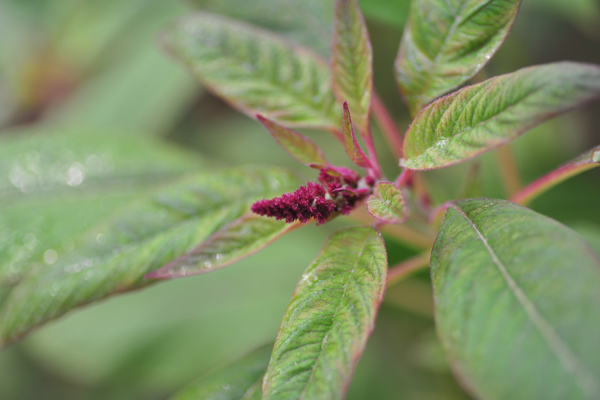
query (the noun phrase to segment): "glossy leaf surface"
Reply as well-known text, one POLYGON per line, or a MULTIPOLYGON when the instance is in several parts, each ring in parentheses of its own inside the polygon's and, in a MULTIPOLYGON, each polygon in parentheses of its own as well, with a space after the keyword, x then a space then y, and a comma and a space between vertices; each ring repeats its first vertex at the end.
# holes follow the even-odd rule
POLYGON ((171 397, 170 400, 205 400, 209 399, 228 400, 240 400, 261 399, 261 387, 262 379, 267 367, 273 346, 269 345, 256 350, 250 354, 234 363, 211 373, 193 383, 171 397))
POLYGON ((521 0, 418 0, 412 2, 409 21, 406 26, 395 65, 395 76, 405 100, 414 116, 426 104, 460 85, 476 74, 489 60, 502 44, 515 20, 521 0))
POLYGON ((161 42, 168 51, 187 66, 203 85, 239 110, 253 117, 258 113, 284 125, 314 128, 335 129, 339 124, 339 113, 331 90, 330 75, 326 64, 315 54, 304 48, 292 44, 264 30, 208 13, 198 13, 176 20, 162 33, 161 42))
POLYGON ((438 331, 457 375, 477 398, 492 399, 522 398, 535 400, 594 399, 600 397, 600 349, 597 345, 600 329, 600 258, 578 234, 555 221, 508 201, 482 198, 458 201, 448 209, 432 253, 431 263, 438 331))
POLYGON ((207 273, 222 268, 257 252, 288 231, 294 229, 299 224, 287 224, 283 221, 278 221, 273 218, 263 217, 253 214, 247 214, 227 225, 206 240, 202 244, 158 270, 146 276, 147 278, 166 279, 207 273))
POLYGON ((201 166, 201 162, 190 154, 173 148, 146 136, 129 132, 81 129, 71 129, 54 132, 39 132, 19 131, 0 142, 0 286, 16 283, 33 264, 46 262, 42 259, 45 253, 51 261, 57 251, 72 245, 75 238, 133 198, 201 166))
POLYGON ((293 157, 302 163, 308 165, 329 165, 321 149, 309 138, 299 133, 258 115, 257 118, 269 132, 278 143, 293 157))
POLYGON ((355 134, 352 120, 347 102, 343 104, 344 115, 343 116, 342 127, 346 152, 352 161, 357 165, 364 168, 370 168, 371 164, 359 145, 355 134))
POLYGON ((405 159, 401 159, 401 165, 407 168, 419 170, 439 168, 458 163, 512 140, 536 125, 554 116, 568 111, 577 106, 600 97, 600 67, 595 65, 567 62, 561 62, 539 66, 525 68, 513 73, 496 77, 479 84, 467 87, 436 101, 420 112, 413 122, 405 137, 404 144, 405 159))
POLYGON ((264 197, 272 197, 296 188, 300 183, 295 175, 285 170, 273 168, 247 167, 197 175, 160 192, 114 217, 110 223, 98 226, 83 239, 75 244, 72 250, 58 253, 53 263, 33 271, 14 288, 0 308, 0 346, 10 343, 27 333, 30 329, 64 313, 73 308, 116 293, 130 290, 151 283, 144 276, 191 250, 219 229, 246 213, 253 202, 264 197))
POLYGON ((334 92, 339 103, 347 102, 353 113, 355 122, 362 132, 366 132, 369 123, 370 107, 372 91, 372 50, 366 25, 357 0, 338 0, 335 5, 334 22, 334 31, 332 41, 331 67, 334 92))
POLYGON ((401 190, 392 183, 388 182, 381 182, 375 186, 373 194, 368 197, 367 202, 367 209, 372 216, 383 222, 395 224, 405 222, 408 217, 408 212, 405 199, 401 190))
POLYGON ((342 230, 333 234, 324 245, 321 252, 306 270, 297 286, 287 310, 279 332, 263 385, 263 399, 339 399, 343 397, 351 378, 356 363, 374 326, 375 317, 384 292, 387 268, 387 259, 384 244, 380 235, 372 227, 356 227, 342 230))

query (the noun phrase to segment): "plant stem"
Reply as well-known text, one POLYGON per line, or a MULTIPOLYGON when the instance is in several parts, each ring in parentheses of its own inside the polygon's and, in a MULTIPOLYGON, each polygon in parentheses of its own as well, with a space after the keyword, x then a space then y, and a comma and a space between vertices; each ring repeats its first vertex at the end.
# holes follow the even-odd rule
POLYGON ((363 136, 363 139, 367 148, 371 165, 376 178, 381 180, 382 176, 381 167, 380 167, 375 148, 373 140, 371 131, 369 126, 367 126, 363 136))
MULTIPOLYGON (((531 201, 551 188, 571 177, 593 168, 600 166, 599 162, 594 161, 593 155, 596 153, 590 152, 591 155, 588 160, 584 159, 569 163, 562 166, 531 183, 511 197, 510 201, 523 205, 527 205, 531 201)), ((600 149, 596 151, 600 152, 600 149)))
POLYGON ((428 251, 411 258, 409 258, 392 267, 388 270, 387 283, 388 287, 401 281, 414 272, 429 266, 430 262, 430 251, 428 251))
POLYGON ((373 116, 385 139, 394 155, 399 159, 403 157, 402 144, 402 135, 398 129, 395 122, 389 113, 385 105, 380 98, 374 91, 372 101, 372 108, 373 116))
POLYGON ((506 193, 508 197, 512 196, 519 191, 522 186, 519 171, 512 151, 509 145, 505 145, 497 149, 496 154, 503 183, 506 193))
MULTIPOLYGON (((431 247, 435 239, 434 235, 427 234, 419 231, 405 224, 403 225, 396 225, 386 224, 382 227, 382 231, 394 237, 416 249, 426 249, 431 247)), ((363 223, 372 224, 376 222, 374 218, 367 212, 365 207, 358 207, 349 215, 353 218, 363 223)))

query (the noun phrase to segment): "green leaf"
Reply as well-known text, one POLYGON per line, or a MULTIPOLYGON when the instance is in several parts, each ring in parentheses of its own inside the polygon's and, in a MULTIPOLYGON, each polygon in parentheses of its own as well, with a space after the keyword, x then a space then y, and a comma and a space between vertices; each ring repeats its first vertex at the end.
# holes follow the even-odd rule
POLYGON ((73 246, 74 239, 130 200, 169 180, 174 179, 202 165, 196 157, 146 136, 128 132, 82 129, 72 129, 52 132, 20 131, 13 133, 0 142, 0 286, 16 283, 31 266, 42 261, 45 252, 52 259, 57 251, 73 246))
POLYGON ((144 276, 191 250, 219 229, 246 213, 253 202, 265 197, 273 197, 297 187, 301 183, 294 174, 280 168, 247 167, 195 175, 154 195, 114 217, 110 223, 98 226, 74 246, 72 251, 58 252, 55 263, 34 270, 15 287, 0 308, 0 347, 19 339, 31 329, 76 307, 113 294, 130 290, 151 283, 144 276))
POLYGON ((394 184, 390 182, 381 182, 375 186, 373 194, 368 197, 367 202, 367 207, 368 211, 372 216, 381 221, 386 223, 397 224, 405 222, 408 217, 408 212, 405 199, 401 190, 394 184))
POLYGON ((531 183, 511 197, 511 201, 522 205, 526 205, 531 201, 546 191, 564 181, 578 174, 600 166, 600 146, 596 146, 563 165, 551 172, 531 183))
POLYGON ((269 345, 256 350, 250 354, 234 363, 211 373, 188 386, 171 397, 170 400, 204 400, 208 399, 231 400, 239 400, 260 399, 262 394, 261 387, 262 379, 267 367, 273 346, 269 345))
POLYGON ((554 116, 568 111, 582 104, 600 97, 600 67, 593 65, 568 62, 561 62, 540 66, 525 68, 513 73, 493 78, 479 84, 467 87, 436 101, 422 111, 414 120, 405 137, 404 146, 405 159, 401 160, 400 165, 410 169, 420 170, 438 168, 458 163, 513 140, 529 129, 554 116))
POLYGON ((277 142, 293 157, 300 162, 307 165, 315 165, 324 166, 329 164, 320 148, 309 138, 297 132, 278 124, 257 114, 257 119, 261 122, 277 142))
POLYGON ((411 5, 409 21, 406 26, 395 65, 395 77, 405 100, 414 116, 426 104, 458 86, 476 74, 489 60, 502 44, 509 32, 516 17, 521 0, 414 0, 411 5))
POLYGON ((246 214, 230 224, 224 227, 191 251, 174 260, 160 269, 147 275, 147 279, 165 279, 195 275, 206 273, 225 267, 259 251, 287 232, 299 226, 299 224, 287 224, 283 221, 278 221, 272 218, 263 217, 253 214, 246 214))
POLYGON ((372 227, 357 227, 341 230, 332 235, 324 245, 319 255, 306 270, 297 286, 283 320, 263 384, 263 399, 341 399, 344 395, 359 357, 373 328, 377 310, 382 299, 386 281, 387 259, 384 244, 380 235, 372 227))
POLYGON ((344 102, 343 107, 344 112, 343 117, 342 124, 345 147, 346 153, 355 164, 364 168, 371 168, 370 162, 358 144, 356 136, 354 132, 353 124, 349 109, 347 102, 344 102))
POLYGON ((436 319, 439 333, 456 373, 478 399, 597 399, 600 395, 600 348, 597 344, 600 332, 600 259, 579 235, 555 221, 509 201, 480 198, 457 202, 449 207, 432 252, 431 266, 436 308, 436 319))
POLYGON ((335 129, 339 123, 339 113, 331 90, 330 75, 326 64, 315 54, 304 48, 290 43, 264 30, 208 13, 198 13, 176 20, 164 31, 161 41, 167 50, 188 67, 204 86, 242 112, 252 117, 258 114, 288 126, 330 129, 335 129))
POLYGON ((372 69, 372 50, 366 25, 357 0, 337 0, 335 5, 334 22, 334 30, 332 41, 331 69, 333 81, 333 90, 339 103, 348 102, 349 106, 353 111, 355 123, 363 134, 367 133, 369 121, 373 74, 372 69))

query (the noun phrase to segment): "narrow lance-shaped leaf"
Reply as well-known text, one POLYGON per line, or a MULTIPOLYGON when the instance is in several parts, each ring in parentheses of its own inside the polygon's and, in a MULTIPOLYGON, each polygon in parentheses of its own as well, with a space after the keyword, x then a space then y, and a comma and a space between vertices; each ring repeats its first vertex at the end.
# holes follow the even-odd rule
POLYGON ((339 103, 347 101, 353 112, 355 122, 362 134, 367 134, 368 129, 372 88, 372 50, 366 25, 357 0, 337 0, 335 5, 334 22, 334 28, 332 42, 331 69, 334 93, 339 103))
POLYGON ((13 342, 27 334, 29 330, 65 313, 75 307, 118 293, 134 289, 153 282, 144 276, 188 252, 208 238, 215 232, 248 212, 252 203, 262 198, 276 196, 296 188, 301 181, 293 174, 283 169, 247 167, 200 174, 187 179, 151 196, 113 217, 109 223, 100 225, 90 231, 87 236, 76 242, 72 250, 58 252, 50 265, 34 269, 13 289, 0 307, 0 347, 13 342))
POLYGON ((533 182, 514 195, 510 200, 516 203, 526 205, 535 198, 549 189, 570 178, 578 174, 593 168, 600 166, 600 146, 597 146, 561 166, 553 171, 533 182))
POLYGON ((373 194, 368 197, 367 202, 367 208, 369 213, 378 220, 387 223, 396 224, 405 222, 408 217, 408 213, 405 199, 401 190, 394 184, 390 182, 381 182, 375 186, 373 194))
POLYGON ((401 92, 413 115, 417 113, 424 105, 455 88, 476 74, 489 60, 502 44, 509 32, 518 12, 520 0, 418 0, 411 3, 409 22, 406 26, 395 65, 395 76, 401 92))
POLYGON ((479 84, 467 87, 434 102, 419 113, 406 134, 404 142, 404 153, 406 158, 401 160, 400 165, 410 169, 421 170, 439 168, 458 163, 515 139, 529 129, 554 116, 568 111, 582 104, 600 98, 600 67, 595 65, 566 62, 526 68, 513 73, 493 78, 479 84))
POLYGON ((283 320, 263 384, 263 395, 265 400, 298 399, 342 399, 349 384, 353 371, 374 326, 375 317, 384 292, 387 269, 387 258, 382 237, 371 227, 355 227, 339 231, 332 235, 324 245, 319 255, 306 270, 296 288, 283 320))
POLYGON ((272 345, 268 345, 260 348, 243 358, 225 367, 210 373, 173 395, 169 400, 204 400, 208 399, 231 400, 240 400, 261 399, 262 390, 261 387, 262 380, 268 364, 272 349, 272 345))
POLYGON ((166 49, 189 68, 204 86, 242 112, 252 117, 258 114, 289 126, 330 129, 334 130, 338 127, 339 115, 331 89, 330 76, 327 66, 317 55, 302 47, 290 43, 266 31, 216 15, 201 12, 176 20, 164 31, 161 40, 166 49))
POLYGON ((278 143, 293 157, 300 162, 307 165, 324 166, 329 165, 321 149, 309 138, 297 132, 276 123, 257 114, 257 118, 269 132, 278 143))
POLYGON ((263 217, 253 214, 247 214, 219 230, 197 247, 174 260, 158 270, 146 275, 146 279, 165 279, 195 275, 206 273, 225 267, 259 251, 287 232, 299 226, 299 224, 287 224, 283 221, 278 221, 272 218, 263 217))
POLYGON ((344 102, 343 107, 343 117, 342 124, 345 147, 346 153, 355 164, 364 168, 371 168, 370 162, 360 147, 355 134, 352 120, 347 102, 344 102))
POLYGON ((432 252, 431 264, 438 331, 456 373, 477 399, 530 399, 535 400, 600 399, 600 348, 597 341, 600 335, 600 258, 578 234, 553 220, 508 201, 481 198, 456 202, 448 209, 432 252))

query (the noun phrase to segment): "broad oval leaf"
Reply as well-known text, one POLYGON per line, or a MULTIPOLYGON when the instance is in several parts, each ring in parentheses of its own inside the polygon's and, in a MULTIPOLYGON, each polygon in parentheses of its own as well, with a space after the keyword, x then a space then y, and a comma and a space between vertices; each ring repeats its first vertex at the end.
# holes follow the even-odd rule
POLYGON ((521 0, 414 0, 411 5, 409 21, 406 26, 395 65, 395 76, 403 97, 414 116, 424 105, 455 88, 476 74, 489 60, 502 44, 509 32, 516 17, 521 0))
POLYGON ((43 263, 44 253, 50 261, 56 252, 72 245, 72 241, 120 207, 137 197, 165 183, 202 166, 201 162, 191 154, 169 146, 145 135, 129 132, 71 128, 51 131, 20 130, 8 135, 0 143, 0 286, 15 284, 35 263, 43 263))
POLYGON ((372 49, 366 25, 357 0, 337 0, 335 5, 334 22, 334 28, 332 42, 331 68, 334 93, 339 103, 343 103, 347 101, 353 112, 355 122, 361 131, 366 134, 368 128, 372 93, 372 49))
POLYGON ((449 207, 432 252, 431 264, 438 331, 456 373, 478 399, 529 399, 533 400, 596 399, 600 397, 600 348, 597 341, 600 336, 600 258, 578 234, 551 219, 508 201, 481 198, 459 201, 449 207))
POLYGON ((0 307, 0 347, 13 342, 26 334, 31 329, 76 307, 113 294, 138 288, 153 282, 143 277, 191 250, 219 229, 235 220, 248 211, 253 202, 265 197, 273 197, 296 188, 301 183, 295 175, 284 169, 259 167, 245 167, 195 175, 160 192, 116 215, 109 224, 99 225, 77 243, 71 251, 59 252, 51 264, 32 269, 9 294, 0 307))
POLYGON ((147 279, 165 279, 195 275, 206 273, 225 267, 259 251, 287 232, 299 226, 300 224, 288 224, 283 221, 278 221, 273 218, 263 217, 253 214, 246 214, 216 232, 197 247, 174 260, 160 269, 147 275, 147 279))
POLYGON ((562 62, 526 68, 513 73, 496 77, 479 84, 467 87, 434 102, 419 113, 406 134, 404 142, 404 153, 406 158, 401 160, 400 165, 410 169, 421 170, 439 168, 458 163, 515 139, 520 135, 536 125, 556 115, 569 111, 575 107, 600 97, 600 67, 595 65, 567 62, 562 62))
POLYGON ((588 170, 600 166, 600 146, 596 146, 580 155, 574 159, 564 164, 555 170, 533 182, 523 189, 512 196, 510 200, 519 204, 525 205, 544 192, 571 177, 588 170))
POLYGON ((347 102, 343 102, 343 115, 342 126, 345 148, 347 154, 356 165, 365 168, 371 168, 371 163, 359 145, 355 134, 352 120, 347 102))
POLYGON ((268 345, 260 348, 236 362, 218 370, 212 372, 183 389, 171 397, 170 400, 205 400, 209 399, 228 400, 239 400, 262 399, 262 394, 261 383, 269 361, 272 349, 272 345, 268 345))
POLYGON ((386 282, 387 260, 384 244, 380 234, 371 227, 356 227, 342 230, 333 234, 324 245, 320 253, 306 270, 296 288, 283 320, 263 384, 263 398, 267 400, 278 399, 341 399, 344 395, 359 357, 373 328, 377 310, 382 299, 386 282))
POLYGON ((331 90, 330 75, 327 66, 317 55, 302 47, 290 43, 266 31, 213 14, 199 12, 175 21, 162 33, 161 42, 168 51, 187 66, 204 86, 242 112, 252 117, 258 114, 289 126, 330 129, 336 129, 339 123, 339 113, 331 90))
POLYGON ((367 208, 369 213, 378 220, 386 223, 397 224, 405 222, 408 217, 408 212, 406 202, 402 191, 394 183, 388 182, 381 182, 376 185, 374 189, 374 193, 367 198, 367 208))
POLYGON ((309 138, 297 132, 278 124, 257 114, 257 118, 269 132, 278 143, 293 157, 300 162, 307 165, 325 166, 329 164, 326 159, 321 149, 309 138))

